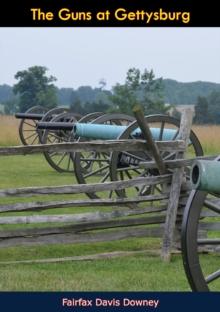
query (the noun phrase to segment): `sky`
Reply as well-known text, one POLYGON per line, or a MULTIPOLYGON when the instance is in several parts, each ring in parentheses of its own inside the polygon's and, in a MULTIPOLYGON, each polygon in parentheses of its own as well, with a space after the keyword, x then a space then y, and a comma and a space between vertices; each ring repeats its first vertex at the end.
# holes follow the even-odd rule
POLYGON ((142 72, 145 68, 153 70, 156 77, 175 79, 182 82, 207 81, 220 83, 220 28, 104 28, 62 28, 0 28, 0 84, 6 84, 13 85, 17 81, 13 78, 17 71, 36 65, 48 67, 48 74, 57 77, 56 86, 61 87, 70 87, 75 89, 83 85, 88 85, 98 88, 100 79, 105 79, 108 90, 117 83, 123 83, 125 79, 127 70, 132 67, 138 67, 142 72))

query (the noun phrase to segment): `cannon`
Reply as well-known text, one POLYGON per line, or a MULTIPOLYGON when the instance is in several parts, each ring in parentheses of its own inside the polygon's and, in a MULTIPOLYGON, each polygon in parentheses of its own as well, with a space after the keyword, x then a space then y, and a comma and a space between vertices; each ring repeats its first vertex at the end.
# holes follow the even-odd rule
MULTIPOLYGON (((141 167, 140 162, 151 162, 153 158, 152 154, 148 151, 140 152, 128 151, 107 153, 87 152, 77 152, 72 155, 72 159, 74 159, 74 169, 77 181, 83 184, 98 182, 103 183, 109 181, 114 181, 128 179, 132 179, 136 177, 145 177, 154 176, 159 174, 157 169, 146 169, 141 167)), ((59 131, 70 131, 75 140, 81 141, 91 139, 102 139, 106 140, 113 139, 142 139, 142 134, 135 120, 132 121, 132 116, 129 120, 127 115, 127 126, 126 123, 125 117, 115 114, 110 115, 104 115, 98 118, 90 124, 78 123, 68 124, 38 122, 38 129, 47 129, 48 132, 59 131)), ((180 126, 180 121, 172 117, 165 115, 154 115, 150 116, 146 116, 145 119, 149 125, 154 139, 160 141, 170 141, 177 140, 180 126)), ((203 156, 203 151, 201 145, 195 133, 191 131, 186 157, 203 156)), ((94 192, 86 194, 91 198, 96 198, 105 197, 113 198, 118 196, 125 197, 127 190, 123 189, 114 191, 107 194, 104 192, 100 193, 94 192)), ((144 187, 140 188, 136 187, 129 191, 139 196, 151 193, 161 193, 161 186, 159 184, 148 188, 144 187)), ((175 150, 170 152, 161 152, 161 156, 163 160, 169 160, 174 159, 178 156, 175 150)), ((189 175, 188 170, 185 175, 189 175)))
MULTIPOLYGON (((34 106, 26 111, 25 113, 16 113, 15 116, 16 118, 21 120, 20 124, 19 125, 19 136, 22 143, 22 144, 27 145, 31 145, 38 144, 40 143, 40 139, 42 135, 42 131, 37 130, 37 121, 49 121, 53 119, 56 115, 66 112, 70 112, 68 108, 62 107, 54 108, 50 110, 49 111, 44 108, 40 106, 34 106)), ((81 115, 73 113, 71 113, 71 118, 75 118, 74 120, 76 121, 82 117, 81 115)))
POLYGON ((220 157, 218 157, 213 160, 196 160, 193 164, 191 169, 190 178, 192 189, 193 189, 188 199, 184 212, 182 228, 182 251, 184 267, 191 288, 195 291, 202 291, 219 290, 220 282, 219 256, 220 256, 220 177, 220 157))
MULTIPOLYGON (((78 141, 80 136, 73 135, 72 131, 73 125, 78 124, 83 124, 88 126, 88 124, 93 123, 93 124, 100 123, 116 124, 119 125, 122 123, 127 124, 134 120, 134 118, 130 116, 123 114, 106 114, 100 112, 96 112, 83 116, 77 123, 70 119, 68 113, 64 113, 57 116, 52 119, 51 122, 42 122, 38 123, 38 131, 45 131, 41 139, 42 144, 78 141), (104 118, 100 119, 102 115, 104 118)), ((74 172, 74 153, 63 152, 63 153, 56 152, 52 153, 46 151, 44 154, 48 162, 54 169, 60 172, 74 172)), ((91 162, 87 162, 86 168, 88 167, 91 162)))
MULTIPOLYGON (((49 135, 48 132, 44 135, 44 131, 37 129, 37 121, 54 122, 72 123, 77 121, 82 120, 82 122, 89 122, 104 114, 100 112, 91 113, 83 117, 79 114, 70 112, 68 108, 60 107, 52 109, 47 112, 43 107, 39 106, 35 106, 30 109, 24 113, 16 113, 15 116, 16 118, 21 120, 19 127, 19 135, 21 142, 25 145, 29 145, 51 143, 55 143, 68 142, 72 140, 71 133, 67 131, 65 133, 60 131, 49 135)), ((72 156, 68 153, 61 154, 59 153, 53 153, 45 152, 44 155, 47 161, 52 168, 59 172, 74 172, 73 163, 71 159, 72 156)))

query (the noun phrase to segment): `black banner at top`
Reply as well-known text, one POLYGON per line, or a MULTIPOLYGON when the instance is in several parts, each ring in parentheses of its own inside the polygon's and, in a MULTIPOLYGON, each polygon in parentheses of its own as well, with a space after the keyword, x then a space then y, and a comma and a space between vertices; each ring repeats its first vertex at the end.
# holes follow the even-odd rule
POLYGON ((173 0, 93 0, 25 0, 9 1, 1 1, 0 18, 0 26, 13 27, 70 27, 163 27, 167 27, 220 26, 220 20, 217 1, 213 1, 173 0))

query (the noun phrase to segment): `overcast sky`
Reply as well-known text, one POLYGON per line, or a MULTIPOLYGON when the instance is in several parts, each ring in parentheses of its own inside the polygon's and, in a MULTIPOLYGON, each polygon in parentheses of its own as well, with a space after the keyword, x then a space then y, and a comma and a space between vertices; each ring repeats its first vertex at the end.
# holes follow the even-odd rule
POLYGON ((108 89, 117 82, 123 83, 127 70, 131 67, 153 69, 156 77, 169 78, 184 82, 197 81, 208 81, 220 83, 220 28, 0 28, 0 84, 7 84, 11 85, 15 84, 14 76, 17 71, 26 69, 31 66, 38 65, 45 66, 49 69, 48 73, 54 75, 57 79, 56 86, 61 87, 71 87, 76 88, 82 85, 98 86, 100 79, 104 78, 107 82, 108 89))

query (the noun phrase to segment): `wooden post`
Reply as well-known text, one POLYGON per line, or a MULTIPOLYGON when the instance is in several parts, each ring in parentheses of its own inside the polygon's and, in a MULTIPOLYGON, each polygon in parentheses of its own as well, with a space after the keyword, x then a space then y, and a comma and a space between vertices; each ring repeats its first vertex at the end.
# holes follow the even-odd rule
MULTIPOLYGON (((174 233, 178 206, 181 187, 182 182, 184 174, 184 168, 183 167, 174 169, 173 174, 170 191, 170 196, 169 198, 167 211, 164 229, 162 250, 161 253, 161 257, 164 261, 169 262, 171 258, 172 245, 174 240, 174 233)), ((192 122, 192 109, 185 109, 182 114, 181 119, 180 125, 179 138, 185 142, 185 152, 178 152, 178 158, 184 158, 185 153, 187 148, 190 135, 191 128, 192 122)))
POLYGON ((158 148, 154 141, 149 127, 145 119, 144 113, 139 105, 137 105, 133 108, 133 112, 144 137, 144 139, 146 139, 148 146, 149 146, 154 158, 160 174, 164 174, 166 173, 166 169, 161 156, 158 148))

